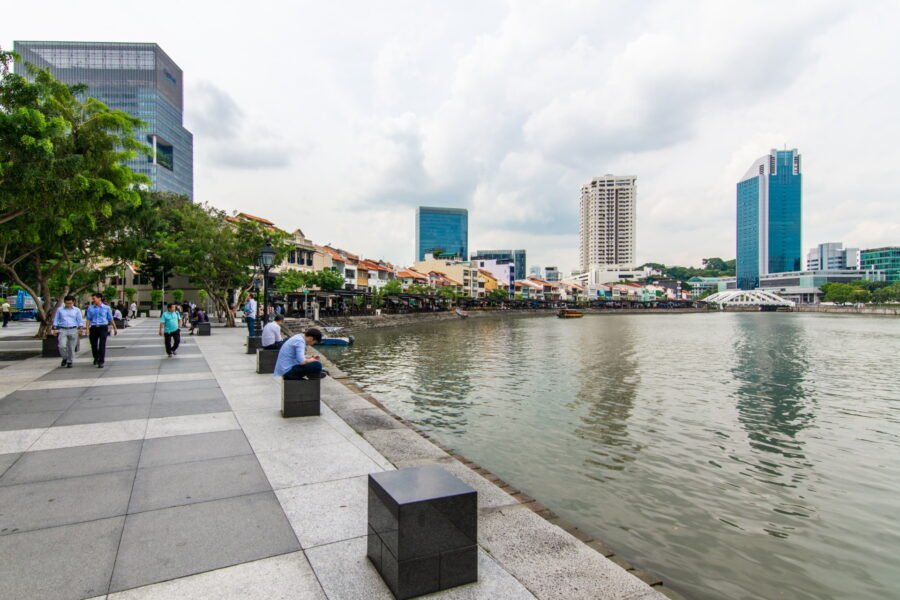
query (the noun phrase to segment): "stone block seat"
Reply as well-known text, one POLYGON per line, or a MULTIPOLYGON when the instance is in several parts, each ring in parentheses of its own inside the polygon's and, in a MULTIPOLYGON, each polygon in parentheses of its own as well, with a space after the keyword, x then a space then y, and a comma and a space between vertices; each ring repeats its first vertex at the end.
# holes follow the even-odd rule
POLYGON ((477 520, 477 491, 436 464, 370 474, 368 480, 368 518, 367 555, 395 597, 401 600, 478 581, 477 520))
POLYGON ((257 349, 261 347, 261 336, 247 336, 247 354, 256 354, 257 349))
POLYGON ((301 380, 288 380, 282 379, 282 416, 286 418, 310 416, 320 416, 320 399, 321 379, 301 380))
POLYGON ((270 374, 274 373, 275 366, 278 358, 279 350, 274 350, 262 348, 257 349, 257 367, 256 372, 259 374, 270 374))
POLYGON ((198 326, 198 335, 203 336, 211 336, 211 324, 208 322, 202 322, 197 324, 198 326))

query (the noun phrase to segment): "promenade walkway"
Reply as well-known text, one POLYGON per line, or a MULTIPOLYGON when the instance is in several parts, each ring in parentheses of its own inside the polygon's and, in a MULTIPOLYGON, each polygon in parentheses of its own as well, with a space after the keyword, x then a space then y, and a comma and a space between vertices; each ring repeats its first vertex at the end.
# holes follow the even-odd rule
POLYGON ((663 596, 554 525, 548 523, 504 492, 334 379, 324 379, 322 416, 287 420, 280 417, 280 384, 274 377, 255 374, 255 358, 244 353, 244 330, 214 329, 211 338, 185 337, 176 357, 166 358, 155 322, 142 321, 109 340, 106 369, 93 368, 86 340, 73 369, 60 369, 58 359, 29 358, 0 368, 0 598, 28 599, 107 598, 111 599, 232 598, 388 599, 392 597, 366 558, 366 475, 371 472, 438 461, 479 490, 480 582, 430 596, 434 598, 606 598, 618 600, 649 600, 663 596))

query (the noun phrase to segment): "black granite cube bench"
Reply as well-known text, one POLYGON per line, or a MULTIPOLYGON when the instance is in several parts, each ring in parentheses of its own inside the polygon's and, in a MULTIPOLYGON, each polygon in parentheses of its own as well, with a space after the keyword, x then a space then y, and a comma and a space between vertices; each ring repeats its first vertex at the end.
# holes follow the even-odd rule
POLYGON ((256 354, 257 349, 261 347, 261 336, 247 336, 247 354, 256 354))
POLYGON ((257 349, 257 367, 256 372, 259 374, 270 374, 274 373, 275 366, 278 358, 279 350, 273 350, 262 348, 257 349))
POLYGON ((437 465, 424 466, 370 474, 368 480, 368 544, 367 555, 395 597, 401 600, 478 581, 477 532, 477 491, 437 465))
POLYGON ((117 329, 124 329, 128 327, 127 321, 123 319, 114 319, 114 323, 117 329))
POLYGON ((198 336, 211 336, 211 324, 208 322, 202 322, 197 324, 198 328, 198 336))
POLYGON ((286 418, 310 416, 320 416, 320 397, 321 379, 303 380, 286 380, 282 379, 282 416, 286 418))

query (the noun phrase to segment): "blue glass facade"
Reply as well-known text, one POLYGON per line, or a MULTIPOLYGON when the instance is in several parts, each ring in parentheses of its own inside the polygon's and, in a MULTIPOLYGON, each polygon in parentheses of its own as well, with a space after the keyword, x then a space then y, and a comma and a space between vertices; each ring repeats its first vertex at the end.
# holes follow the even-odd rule
POLYGON ((485 250, 477 251, 472 258, 474 261, 476 258, 488 260, 513 260, 515 267, 515 279, 525 279, 527 270, 526 259, 526 250, 522 249, 514 250, 485 250))
POLYGON ((433 254, 438 251, 442 256, 456 256, 463 260, 468 260, 468 211, 464 209, 459 209, 435 207, 418 207, 416 218, 416 260, 424 260, 426 254, 433 254))
POLYGON ((759 200, 759 178, 755 177, 738 183, 737 188, 737 237, 736 274, 738 289, 755 289, 759 283, 759 255, 760 237, 759 200))
POLYGON ((875 270, 884 272, 886 281, 891 283, 900 282, 900 247, 883 247, 873 249, 863 250, 860 255, 861 268, 864 270, 875 270))
POLYGON ((782 151, 773 150, 769 155, 756 161, 746 175, 737 185, 736 193, 737 205, 737 239, 736 266, 737 286, 741 289, 757 289, 762 274, 800 271, 802 267, 801 247, 802 219, 802 180, 799 152, 795 149, 782 151))
POLYGON ((16 41, 13 49, 22 57, 16 64, 16 71, 25 74, 24 62, 48 69, 60 80, 68 84, 86 84, 87 94, 100 100, 112 108, 122 110, 144 121, 146 126, 135 133, 137 138, 151 148, 148 156, 139 156, 127 163, 133 170, 150 177, 152 189, 182 194, 193 199, 193 140, 191 132, 183 127, 183 82, 181 69, 156 44, 140 43, 117 43, 16 41))

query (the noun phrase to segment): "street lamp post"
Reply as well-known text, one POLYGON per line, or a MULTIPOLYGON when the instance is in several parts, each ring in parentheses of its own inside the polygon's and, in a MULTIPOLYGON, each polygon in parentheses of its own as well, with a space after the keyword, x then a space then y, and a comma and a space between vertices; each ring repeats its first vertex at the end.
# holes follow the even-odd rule
POLYGON ((276 253, 269 240, 266 240, 265 246, 260 251, 258 257, 258 266, 263 269, 264 274, 263 283, 263 297, 264 303, 263 324, 266 323, 268 316, 268 277, 269 269, 273 266, 276 253))

